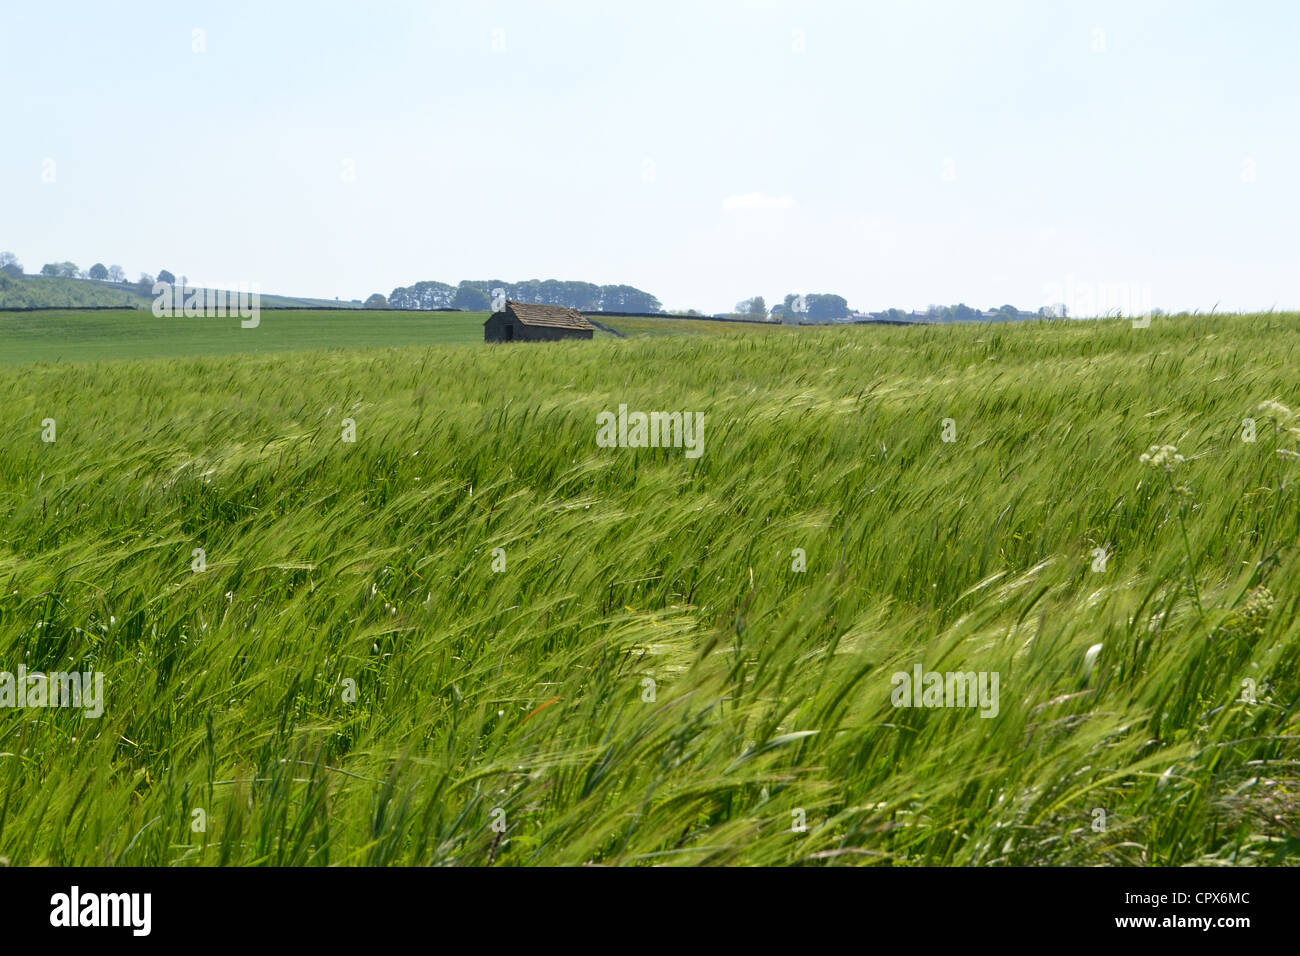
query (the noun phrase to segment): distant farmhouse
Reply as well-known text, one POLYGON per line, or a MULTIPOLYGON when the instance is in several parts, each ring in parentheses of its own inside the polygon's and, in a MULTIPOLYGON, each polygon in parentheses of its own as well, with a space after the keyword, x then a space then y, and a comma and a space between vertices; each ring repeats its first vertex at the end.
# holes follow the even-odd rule
POLYGON ((492 314, 484 323, 485 342, 532 341, 549 341, 563 339, 593 339, 594 327, 581 313, 572 308, 507 301, 503 310, 492 314))

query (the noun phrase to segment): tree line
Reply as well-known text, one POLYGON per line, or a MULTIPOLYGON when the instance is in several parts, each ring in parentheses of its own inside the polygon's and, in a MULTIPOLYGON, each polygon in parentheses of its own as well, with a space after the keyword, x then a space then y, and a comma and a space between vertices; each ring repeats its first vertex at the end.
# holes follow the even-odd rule
MULTIPOLYGON (((826 322, 850 317, 853 313, 844 297, 832 294, 788 294, 782 303, 772 306, 769 312, 762 295, 738 302, 732 315, 759 318, 770 316, 773 321, 793 321, 826 322)), ((895 308, 870 313, 872 318, 878 320, 909 321, 921 320, 940 324, 958 322, 987 321, 1006 321, 1036 317, 1051 317, 1057 313, 1048 306, 1032 312, 1021 310, 1009 304, 994 307, 985 312, 962 303, 949 306, 932 305, 922 314, 895 308)))
POLYGON ((472 311, 489 311, 495 294, 511 300, 567 307, 585 311, 662 312, 660 301, 649 293, 628 285, 599 285, 585 282, 548 279, 511 282, 500 280, 463 280, 456 285, 430 280, 418 282, 408 287, 394 288, 387 298, 377 293, 369 297, 363 305, 368 308, 427 309, 451 308, 472 311))
MULTIPOLYGON (((568 307, 583 311, 654 313, 664 311, 658 298, 629 285, 601 285, 585 282, 548 279, 509 283, 502 280, 463 280, 456 285, 430 280, 394 289, 387 297, 377 292, 366 299, 362 308, 431 309, 490 310, 496 293, 512 300, 568 307)), ((802 295, 791 293, 769 310, 763 295, 739 301, 730 315, 782 322, 827 322, 853 315, 843 295, 816 293, 802 295)), ((1059 314, 1048 306, 1029 313, 1007 304, 983 312, 962 302, 951 306, 932 305, 922 314, 894 308, 872 313, 872 318, 940 323, 980 321, 993 317, 1003 321, 1059 314)), ((130 282, 121 266, 96 263, 84 272, 73 262, 45 263, 38 274, 44 277, 88 279, 112 283, 143 296, 151 295, 155 276, 142 272, 135 283, 130 282)), ((0 252, 0 279, 24 277, 23 267, 14 252, 0 252)), ((175 274, 165 269, 158 271, 157 281, 175 284, 175 274)), ((694 309, 679 309, 678 314, 703 314, 694 309)))
POLYGON ((772 306, 769 311, 763 296, 756 296, 737 303, 733 315, 757 318, 769 317, 775 321, 828 321, 848 317, 851 313, 845 298, 835 294, 815 293, 804 295, 790 293, 785 296, 783 303, 772 306))
MULTIPOLYGON (((142 272, 135 283, 130 282, 124 269, 119 265, 106 265, 98 262, 84 271, 71 261, 45 263, 37 274, 43 277, 52 278, 86 279, 114 283, 128 288, 135 287, 135 291, 145 295, 150 294, 156 278, 152 275, 142 272)), ((4 250, 0 255, 0 273, 11 278, 22 278, 24 274, 23 266, 14 253, 4 250)), ((158 273, 156 280, 175 284, 175 276, 165 268, 158 273)))

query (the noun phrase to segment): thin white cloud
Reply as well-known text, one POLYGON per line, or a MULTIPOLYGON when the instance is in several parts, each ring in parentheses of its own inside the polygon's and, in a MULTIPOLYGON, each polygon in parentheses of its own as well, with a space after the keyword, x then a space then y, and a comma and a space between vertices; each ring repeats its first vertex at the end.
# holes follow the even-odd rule
POLYGON ((791 209, 796 204, 792 196, 772 197, 760 192, 727 196, 723 201, 723 210, 728 211, 763 211, 791 209))

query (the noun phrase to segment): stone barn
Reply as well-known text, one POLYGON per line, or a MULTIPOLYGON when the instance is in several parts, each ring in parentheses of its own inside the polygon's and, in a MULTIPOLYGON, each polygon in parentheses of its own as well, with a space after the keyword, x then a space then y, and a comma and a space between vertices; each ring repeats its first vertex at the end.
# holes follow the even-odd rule
POLYGON ((507 301, 503 310, 492 314, 484 323, 485 342, 532 341, 547 341, 563 339, 593 339, 594 327, 581 313, 574 309, 563 307, 507 301))

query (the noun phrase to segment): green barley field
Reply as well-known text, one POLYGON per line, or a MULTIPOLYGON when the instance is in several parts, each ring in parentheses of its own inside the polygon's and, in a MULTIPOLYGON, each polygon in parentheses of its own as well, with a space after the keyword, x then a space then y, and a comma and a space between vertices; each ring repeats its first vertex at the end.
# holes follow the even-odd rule
POLYGON ((0 671, 102 673, 102 717, 74 708, 0 707, 0 855, 13 865, 698 865, 1300 864, 1300 459, 1300 423, 1281 407, 1300 408, 1300 315, 1159 317, 1143 330, 1121 320, 917 328, 726 329, 727 334, 663 334, 631 322, 627 339, 486 347, 479 316, 302 316, 297 334, 269 311, 258 330, 134 327, 108 315, 55 317, 63 331, 0 324, 0 671), (598 447, 596 414, 618 408, 704 413, 703 449, 598 447), (997 708, 896 706, 896 673, 996 674, 997 708), (1151 446, 1175 445, 1161 466, 1139 460, 1151 446))

